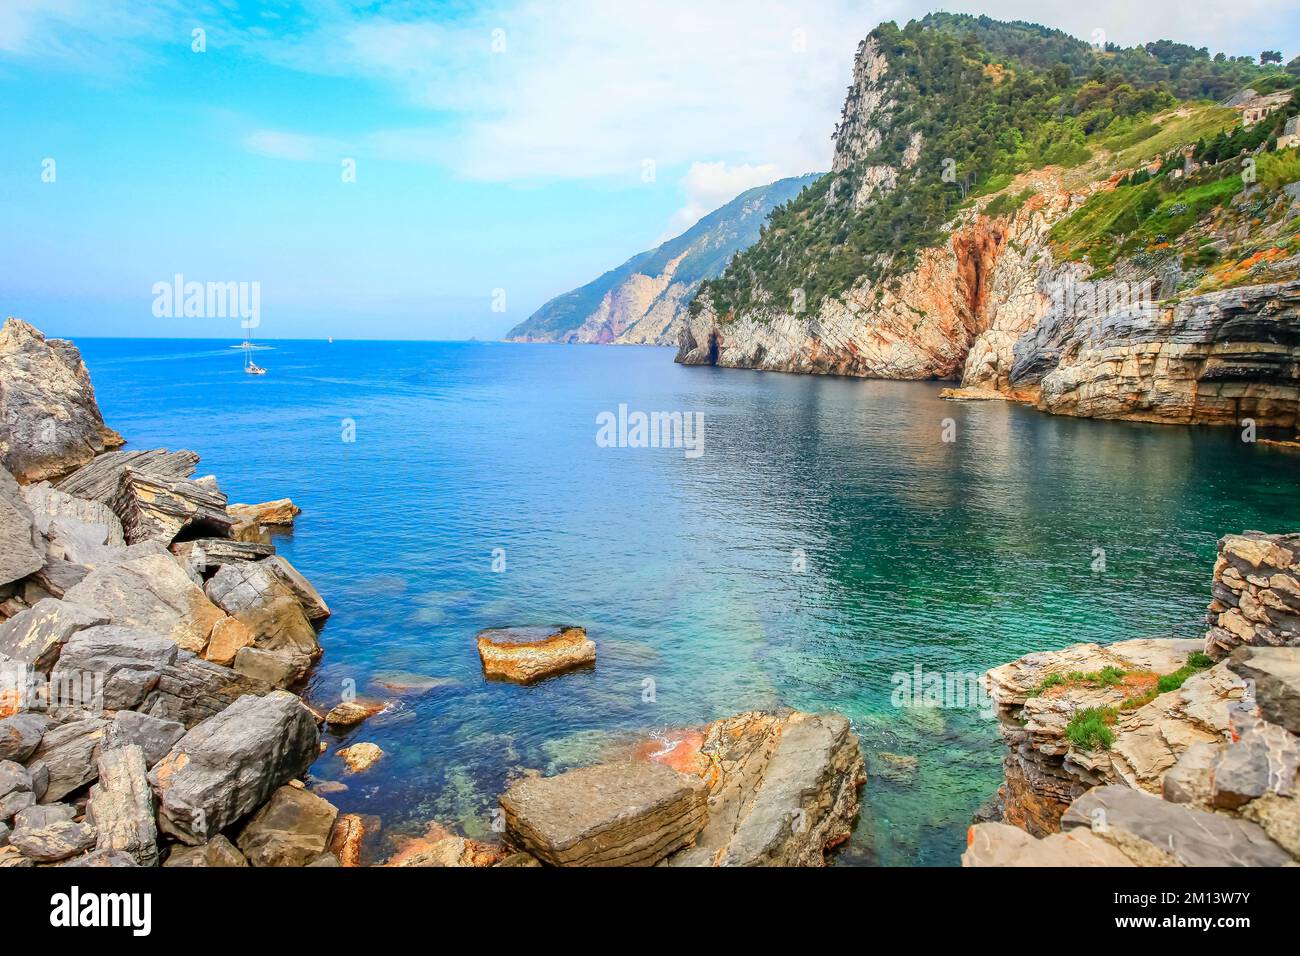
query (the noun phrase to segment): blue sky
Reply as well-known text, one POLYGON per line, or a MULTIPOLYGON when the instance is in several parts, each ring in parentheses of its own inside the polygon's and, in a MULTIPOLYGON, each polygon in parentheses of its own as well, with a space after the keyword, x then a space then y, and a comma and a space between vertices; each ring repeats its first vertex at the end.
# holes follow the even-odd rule
MULTIPOLYGON (((881 19, 907 20, 937 6, 910 2, 611 2, 405 3, 173 2, 169 0, 0 0, 0 315, 21 315, 53 335, 239 336, 237 319, 156 317, 153 286, 180 273, 188 280, 261 284, 261 337, 484 338, 499 336, 543 303, 679 231, 749 186, 830 166, 831 141, 857 42, 881 19), (343 161, 355 161, 356 182, 343 182, 343 161), (194 29, 203 29, 205 51, 195 52, 194 29)), ((1300 52, 1300 10, 1291 1, 1245 0, 1232 4, 1098 2, 1090 5, 994 1, 943 8, 1033 20, 1126 44, 1166 37, 1236 54, 1281 47, 1287 59, 1300 52)))

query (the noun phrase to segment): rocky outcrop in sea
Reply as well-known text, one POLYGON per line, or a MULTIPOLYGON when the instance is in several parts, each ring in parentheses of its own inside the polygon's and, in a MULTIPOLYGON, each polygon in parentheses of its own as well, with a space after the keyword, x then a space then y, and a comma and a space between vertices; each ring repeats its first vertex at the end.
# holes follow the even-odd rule
POLYGON ((1293 590, 1298 570, 1296 536, 1248 532, 1221 540, 1205 640, 1141 639, 1104 646, 1085 644, 1029 655, 987 673, 1005 747, 1001 819, 973 825, 963 865, 1288 865, 1300 861, 1300 646, 1295 629, 1300 592, 1293 590), (1249 621, 1238 611, 1243 599, 1262 610, 1249 621))

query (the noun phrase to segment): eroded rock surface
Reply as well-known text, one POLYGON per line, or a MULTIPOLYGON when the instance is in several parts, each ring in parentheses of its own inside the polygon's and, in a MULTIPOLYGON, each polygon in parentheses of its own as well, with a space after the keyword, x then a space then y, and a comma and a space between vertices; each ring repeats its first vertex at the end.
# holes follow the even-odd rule
POLYGON ((529 683, 577 668, 594 665, 596 658, 596 648, 582 627, 559 626, 555 627, 518 627, 484 630, 477 635, 477 645, 485 674, 490 677, 522 683, 529 683))

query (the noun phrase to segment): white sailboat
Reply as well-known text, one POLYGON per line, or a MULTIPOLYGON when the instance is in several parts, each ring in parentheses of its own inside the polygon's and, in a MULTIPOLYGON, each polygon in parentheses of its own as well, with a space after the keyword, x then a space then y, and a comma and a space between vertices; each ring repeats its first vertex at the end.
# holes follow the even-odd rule
POLYGON ((266 370, 253 362, 251 354, 254 347, 251 342, 251 331, 247 330, 245 340, 242 346, 244 350, 244 370, 246 374, 255 375, 262 375, 266 374, 266 370))

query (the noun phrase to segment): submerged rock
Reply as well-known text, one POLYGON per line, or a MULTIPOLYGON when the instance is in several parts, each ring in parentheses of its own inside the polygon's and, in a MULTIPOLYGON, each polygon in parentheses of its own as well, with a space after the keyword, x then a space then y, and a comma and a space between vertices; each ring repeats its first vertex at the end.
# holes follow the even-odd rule
POLYGON ((380 760, 384 755, 384 750, 372 743, 364 742, 352 745, 337 752, 347 765, 349 772, 356 773, 362 772, 368 769, 380 760))
POLYGON ((707 786, 702 780, 649 761, 630 761, 575 770, 549 778, 528 777, 513 784, 501 798, 509 840, 544 862, 556 866, 650 866, 692 842, 705 822, 707 786))
POLYGON ((23 482, 34 482, 64 474, 90 461, 97 453, 122 445, 124 439, 104 423, 86 367, 77 348, 69 341, 47 338, 27 322, 10 317, 0 329, 0 451, 0 465, 23 482))
POLYGON ((594 665, 596 658, 596 648, 583 628, 574 626, 518 627, 484 630, 477 635, 477 646, 486 676, 522 683, 529 683, 576 668, 594 665))

